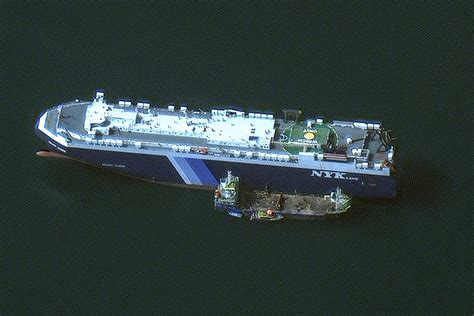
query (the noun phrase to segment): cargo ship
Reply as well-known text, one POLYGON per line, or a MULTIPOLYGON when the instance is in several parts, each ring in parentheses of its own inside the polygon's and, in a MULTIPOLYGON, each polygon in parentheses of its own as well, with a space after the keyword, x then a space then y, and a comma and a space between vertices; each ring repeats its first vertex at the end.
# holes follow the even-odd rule
POLYGON ((75 100, 52 107, 39 115, 35 128, 37 133, 46 143, 52 155, 59 155, 124 174, 153 182, 201 187, 213 189, 219 184, 219 176, 231 169, 249 188, 260 189, 270 182, 275 191, 286 193, 319 194, 332 192, 339 188, 353 197, 374 197, 391 198, 396 195, 397 179, 394 164, 394 147, 389 132, 377 121, 356 120, 352 121, 335 120, 329 123, 321 117, 311 117, 300 121, 301 110, 283 109, 283 115, 278 118, 272 113, 257 111, 247 111, 232 107, 213 108, 208 111, 188 109, 186 104, 156 107, 145 101, 134 103, 125 99, 114 103, 107 102, 103 91, 97 91, 92 101, 75 100))

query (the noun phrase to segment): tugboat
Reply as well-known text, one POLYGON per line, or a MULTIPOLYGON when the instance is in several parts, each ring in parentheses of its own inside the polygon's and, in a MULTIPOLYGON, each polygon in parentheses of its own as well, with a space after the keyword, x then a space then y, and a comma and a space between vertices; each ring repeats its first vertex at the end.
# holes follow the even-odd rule
POLYGON ((221 210, 226 212, 230 215, 236 217, 241 218, 243 215, 240 209, 237 208, 237 203, 239 195, 239 178, 232 175, 232 172, 229 170, 226 178, 221 178, 218 186, 215 191, 214 203, 217 210, 221 210))
POLYGON ((266 211, 255 211, 251 214, 250 219, 250 220, 269 221, 275 221, 283 219, 284 216, 280 213, 276 213, 275 210, 270 208, 266 211))
POLYGON ((305 219, 312 219, 334 217, 347 212, 351 205, 351 197, 343 193, 340 187, 328 194, 318 196, 314 195, 289 194, 273 193, 269 185, 265 184, 265 189, 261 191, 239 192, 239 177, 233 176, 231 171, 228 171, 227 177, 221 179, 219 184, 215 191, 215 206, 216 210, 223 211, 232 216, 240 218, 247 217, 251 220, 266 221, 277 221, 284 218, 305 219))

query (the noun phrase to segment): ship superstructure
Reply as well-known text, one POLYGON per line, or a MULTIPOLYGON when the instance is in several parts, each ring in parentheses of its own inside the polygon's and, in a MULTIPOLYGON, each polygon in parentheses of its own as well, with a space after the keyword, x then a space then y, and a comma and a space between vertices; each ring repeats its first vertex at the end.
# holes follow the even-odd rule
POLYGON ((396 190, 396 182, 393 172, 394 150, 388 134, 378 121, 340 121, 326 122, 319 117, 298 121, 300 112, 296 110, 284 110, 284 118, 276 118, 273 113, 248 112, 235 108, 214 108, 209 111, 191 110, 184 104, 178 107, 172 103, 163 108, 152 107, 149 102, 140 102, 133 104, 129 101, 120 101, 114 105, 105 101, 104 92, 98 91, 93 101, 81 101, 77 100, 59 105, 46 111, 39 117, 36 128, 39 135, 47 141, 51 149, 70 157, 137 177, 157 182, 203 186, 213 188, 218 184, 219 175, 231 170, 243 180, 258 189, 269 183, 278 191, 316 194, 334 191, 337 187, 354 196, 369 196, 394 197, 396 190))

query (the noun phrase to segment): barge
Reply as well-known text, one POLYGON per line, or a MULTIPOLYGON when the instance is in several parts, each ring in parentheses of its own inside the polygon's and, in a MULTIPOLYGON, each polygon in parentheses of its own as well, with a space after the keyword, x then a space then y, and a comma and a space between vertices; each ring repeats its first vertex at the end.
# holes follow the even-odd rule
POLYGON ((225 212, 230 215, 236 217, 247 217, 251 220, 274 221, 285 218, 302 219, 314 219, 335 217, 347 212, 351 205, 351 197, 343 193, 340 187, 330 194, 318 195, 286 194, 280 193, 274 193, 268 184, 265 186, 264 190, 258 190, 248 191, 240 189, 240 179, 228 171, 227 177, 221 178, 218 186, 215 191, 214 203, 216 210, 225 212))

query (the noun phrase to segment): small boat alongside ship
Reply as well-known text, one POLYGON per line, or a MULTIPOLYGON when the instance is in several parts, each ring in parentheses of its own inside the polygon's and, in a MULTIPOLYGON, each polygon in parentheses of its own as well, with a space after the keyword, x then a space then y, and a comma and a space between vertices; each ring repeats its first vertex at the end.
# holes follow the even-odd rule
POLYGON ((277 213, 270 209, 266 211, 254 211, 251 215, 250 220, 269 221, 276 221, 284 218, 284 217, 281 213, 277 213))
POLYGON ((322 195, 311 195, 293 194, 273 193, 268 183, 263 190, 244 190, 240 191, 240 181, 239 177, 233 175, 229 170, 226 178, 221 178, 218 186, 215 191, 215 196, 214 200, 216 210, 225 212, 231 216, 253 220, 264 221, 277 221, 285 218, 302 219, 312 219, 334 217, 347 212, 351 205, 351 197, 345 194, 338 187, 335 191, 322 195))

